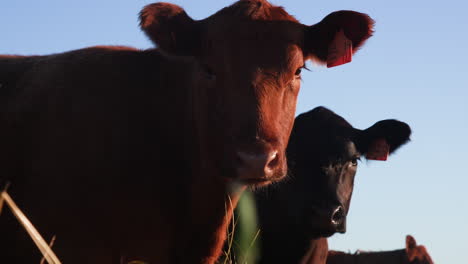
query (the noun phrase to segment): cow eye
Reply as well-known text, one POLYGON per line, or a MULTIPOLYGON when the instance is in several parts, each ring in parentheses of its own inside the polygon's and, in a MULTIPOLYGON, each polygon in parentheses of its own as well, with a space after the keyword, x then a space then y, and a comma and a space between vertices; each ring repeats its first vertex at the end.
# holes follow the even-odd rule
POLYGON ((300 76, 302 71, 302 67, 300 68, 298 68, 295 73, 296 76, 300 76))
POLYGON ((355 157, 351 159, 351 166, 356 167, 358 164, 358 160, 360 160, 360 157, 355 157))
POLYGON ((301 75, 302 69, 310 70, 304 65, 300 67, 296 70, 295 75, 296 77, 300 77, 301 75))

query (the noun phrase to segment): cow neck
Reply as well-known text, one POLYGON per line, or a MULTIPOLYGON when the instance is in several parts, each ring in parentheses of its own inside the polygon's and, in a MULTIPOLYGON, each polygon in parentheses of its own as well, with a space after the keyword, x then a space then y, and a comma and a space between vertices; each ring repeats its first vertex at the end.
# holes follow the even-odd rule
POLYGON ((230 182, 223 178, 217 164, 213 163, 211 155, 206 147, 209 138, 204 138, 211 126, 206 118, 210 106, 207 102, 207 89, 197 82, 198 74, 196 64, 189 58, 184 59, 193 69, 189 71, 191 76, 187 78, 190 82, 182 86, 188 89, 181 108, 184 109, 183 118, 184 138, 183 151, 188 157, 190 171, 182 178, 188 182, 183 183, 188 189, 189 195, 183 199, 184 217, 180 220, 177 231, 177 237, 182 238, 173 248, 174 252, 185 252, 175 256, 173 263, 204 263, 208 264, 215 263, 222 251, 222 247, 224 243, 228 226, 232 218, 233 211, 245 186, 232 186, 230 182))
POLYGON ((298 263, 303 264, 325 264, 327 260, 328 250, 328 243, 327 238, 323 237, 322 238, 314 239, 311 240, 307 251, 303 256, 300 262, 298 263))
MULTIPOLYGON (((186 261, 187 256, 193 255, 191 247, 191 240, 200 245, 202 243, 194 239, 197 230, 192 223, 195 219, 193 211, 193 202, 202 202, 194 199, 192 194, 194 179, 200 178, 201 172, 197 165, 201 159, 195 123, 193 117, 193 106, 194 69, 195 63, 188 57, 182 57, 170 55, 156 48, 153 52, 161 57, 161 71, 158 76, 161 83, 158 87, 168 87, 157 94, 158 103, 162 107, 157 106, 154 112, 161 117, 161 126, 166 134, 162 144, 166 147, 164 161, 172 161, 161 164, 162 170, 157 173, 164 173, 165 185, 160 192, 164 194, 163 200, 168 201, 171 208, 167 221, 170 227, 175 235, 166 239, 171 260, 167 263, 200 263, 200 261, 186 261)), ((205 202, 212 201, 208 198, 205 202)), ((160 232, 165 234, 165 229, 160 232)))
POLYGON ((179 144, 176 146, 181 155, 183 155, 185 160, 191 160, 197 154, 195 141, 196 135, 193 120, 193 88, 196 84, 196 78, 195 61, 190 57, 185 57, 169 55, 158 49, 155 51, 165 60, 164 67, 161 67, 162 84, 161 87, 169 87, 162 92, 167 96, 161 98, 160 104, 166 107, 158 110, 162 111, 161 115, 165 117, 170 117, 163 120, 170 126, 166 128, 171 133, 171 137, 175 139, 179 144))
POLYGON ((187 235, 190 239, 186 246, 188 254, 184 256, 184 260, 179 263, 204 263, 208 264, 215 263, 221 254, 229 225, 233 215, 233 211, 237 204, 241 194, 245 188, 244 186, 235 187, 231 189, 227 186, 220 184, 211 184, 211 187, 207 187, 208 181, 201 180, 193 184, 192 190, 190 220, 190 230, 187 230, 187 235))

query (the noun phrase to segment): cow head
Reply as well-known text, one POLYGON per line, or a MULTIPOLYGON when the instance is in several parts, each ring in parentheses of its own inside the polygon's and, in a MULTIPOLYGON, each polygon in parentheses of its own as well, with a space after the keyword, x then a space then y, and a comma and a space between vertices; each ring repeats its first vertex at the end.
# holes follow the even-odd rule
POLYGON ((299 225, 310 229, 310 236, 329 236, 337 232, 345 233, 346 229, 346 216, 349 210, 355 176, 360 158, 375 157, 375 143, 384 144, 388 147, 385 154, 393 152, 408 141, 411 133, 410 127, 405 123, 394 120, 383 120, 364 130, 354 128, 344 119, 326 108, 318 107, 309 112, 299 115, 296 119, 288 148, 288 156, 292 178, 289 185, 290 191, 290 204, 294 204, 291 210, 297 210, 290 214, 297 217, 299 221, 303 221, 299 225))
POLYGON ((301 80, 301 72, 307 59, 312 59, 320 63, 326 63, 330 58, 329 46, 336 42, 344 42, 336 37, 339 33, 346 37, 350 53, 354 53, 372 33, 373 22, 367 15, 350 11, 335 12, 316 25, 308 26, 301 24, 281 7, 275 6, 263 0, 241 0, 203 20, 192 20, 181 7, 167 3, 157 3, 146 6, 140 13, 141 28, 157 46, 168 54, 193 57, 203 70, 199 74, 200 82, 194 90, 194 115, 199 135, 203 135, 201 146, 226 179, 233 179, 246 183, 262 185, 285 177, 287 169, 285 150, 293 124, 297 97, 301 80))

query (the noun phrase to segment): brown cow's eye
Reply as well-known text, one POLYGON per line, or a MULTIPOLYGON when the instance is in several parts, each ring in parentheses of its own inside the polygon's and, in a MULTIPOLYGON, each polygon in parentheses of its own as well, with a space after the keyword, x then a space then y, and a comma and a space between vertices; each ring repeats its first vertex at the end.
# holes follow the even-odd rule
POLYGON ((359 157, 355 157, 351 159, 351 165, 355 167, 358 165, 358 160, 360 160, 360 158, 359 157))
POLYGON ((300 75, 302 71, 302 67, 300 68, 298 68, 295 73, 296 76, 299 76, 300 75))
POLYGON ((300 77, 302 70, 303 69, 310 70, 304 65, 302 66, 301 67, 297 69, 295 73, 296 77, 300 77))

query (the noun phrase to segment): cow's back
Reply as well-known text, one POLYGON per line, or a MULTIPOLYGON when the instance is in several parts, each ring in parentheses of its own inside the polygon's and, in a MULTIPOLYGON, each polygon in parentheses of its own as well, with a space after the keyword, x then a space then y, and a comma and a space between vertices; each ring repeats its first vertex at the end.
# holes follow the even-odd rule
MULTIPOLYGON (((183 121, 180 117, 186 102, 183 89, 187 86, 183 71, 189 72, 192 66, 187 62, 173 62, 156 51, 139 51, 127 48, 96 47, 54 55, 30 58, 34 63, 26 65, 9 85, 11 92, 4 104, 2 114, 2 145, 10 146, 2 150, 2 159, 6 165, 2 170, 2 181, 9 180, 12 184, 9 192, 47 240, 56 235, 55 247, 65 263, 89 263, 89 258, 110 262, 109 258, 118 259, 121 254, 138 255, 138 250, 131 247, 132 243, 146 240, 155 235, 165 239, 177 223, 176 214, 182 205, 178 202, 184 187, 182 177, 170 177, 169 175, 183 175, 187 159, 176 146, 185 144, 181 131, 170 128, 183 121), (146 226, 156 226, 155 230, 146 230, 146 226), (178 169, 172 168, 175 162, 179 164, 178 169), (155 208, 151 212, 144 208, 155 208), (164 229, 156 230, 163 225, 164 229)), ((11 233, 2 237, 2 256, 2 260, 10 257, 18 263, 28 250, 12 241, 32 246, 27 237, 11 233)), ((20 234, 26 233, 13 223, 11 216, 2 218, 1 230, 10 230, 13 225, 20 234)), ((152 244, 163 248, 169 241, 152 244)))

